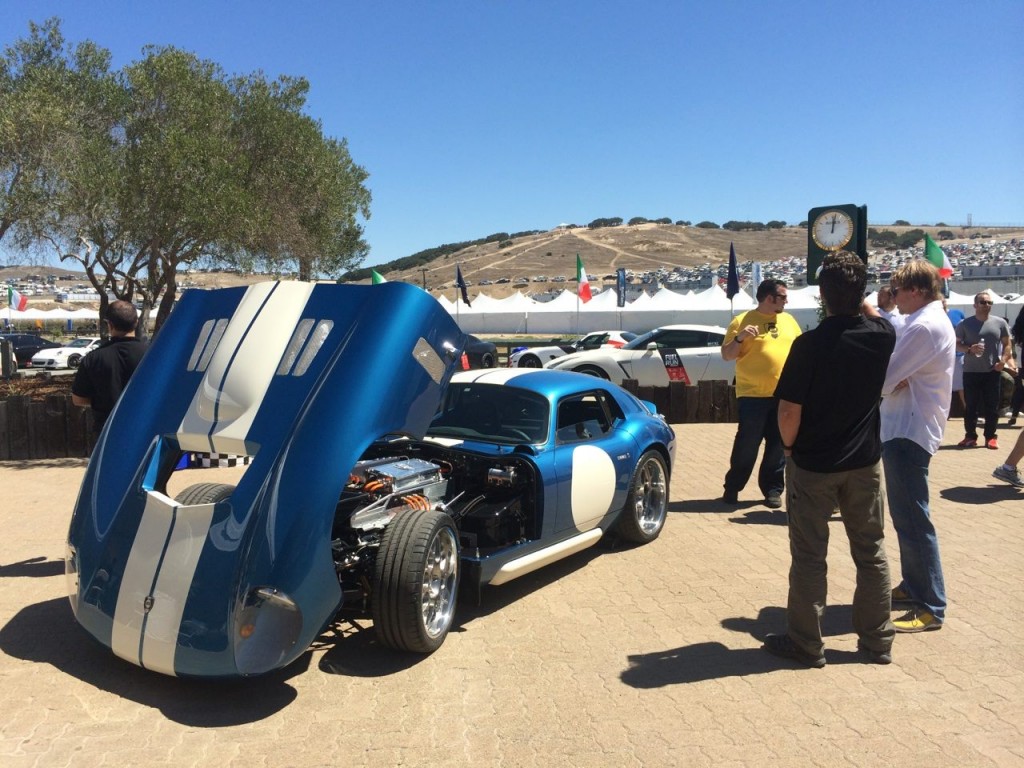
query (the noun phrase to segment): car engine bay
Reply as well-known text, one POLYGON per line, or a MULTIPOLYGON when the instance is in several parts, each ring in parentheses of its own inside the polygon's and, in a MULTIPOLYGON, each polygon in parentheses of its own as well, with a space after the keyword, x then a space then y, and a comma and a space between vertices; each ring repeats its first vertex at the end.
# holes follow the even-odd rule
POLYGON ((416 510, 435 509, 450 516, 458 529, 460 553, 477 558, 485 558, 508 547, 538 538, 540 531, 540 513, 534 466, 522 458, 478 455, 425 442, 405 440, 375 444, 352 469, 336 508, 331 543, 336 570, 344 593, 345 607, 366 606, 371 590, 370 580, 383 533, 389 524, 399 516, 416 510))

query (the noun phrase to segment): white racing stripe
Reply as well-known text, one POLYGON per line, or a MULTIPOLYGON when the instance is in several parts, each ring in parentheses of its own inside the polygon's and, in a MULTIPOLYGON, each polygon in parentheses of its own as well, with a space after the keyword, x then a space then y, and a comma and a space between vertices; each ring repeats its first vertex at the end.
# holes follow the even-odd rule
POLYGON ((305 282, 256 283, 247 290, 232 317, 178 431, 178 439, 182 450, 236 454, 247 454, 245 440, 305 306, 315 286, 305 282))
POLYGON ((133 545, 128 557, 118 595, 113 622, 111 646, 115 654, 131 662, 165 674, 174 675, 174 658, 182 616, 193 578, 212 520, 214 504, 183 506, 159 492, 150 490, 133 545), (146 602, 151 596, 151 607, 147 611, 146 602))

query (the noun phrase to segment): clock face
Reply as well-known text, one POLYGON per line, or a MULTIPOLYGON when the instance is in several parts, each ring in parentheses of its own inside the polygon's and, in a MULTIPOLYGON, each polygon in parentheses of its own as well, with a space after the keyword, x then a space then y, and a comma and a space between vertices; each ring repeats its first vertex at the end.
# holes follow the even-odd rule
POLYGON ((840 250, 853 238, 853 222, 849 215, 841 211, 832 210, 821 213, 814 221, 812 227, 812 236, 815 243, 822 249, 832 251, 840 250))

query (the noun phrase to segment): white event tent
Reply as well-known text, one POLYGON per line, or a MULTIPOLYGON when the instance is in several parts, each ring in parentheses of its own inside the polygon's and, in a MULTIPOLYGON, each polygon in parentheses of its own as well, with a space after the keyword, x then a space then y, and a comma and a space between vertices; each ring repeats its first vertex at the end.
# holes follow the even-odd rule
MULTIPOLYGON (((613 329, 641 333, 667 324, 693 324, 727 326, 735 315, 755 307, 756 303, 750 293, 741 290, 730 302, 722 288, 716 285, 704 291, 680 293, 662 287, 653 295, 644 293, 620 309, 614 288, 595 293, 590 302, 580 302, 572 290, 564 290, 549 302, 538 302, 517 291, 506 299, 496 299, 482 293, 471 299, 471 307, 459 300, 457 305, 444 297, 439 298, 440 303, 454 317, 465 332, 482 334, 525 333, 545 335, 583 334, 591 331, 613 329)), ((788 289, 787 310, 805 330, 818 325, 818 286, 788 289)), ((1008 303, 993 292, 995 299, 994 312, 1012 323, 1024 301, 1024 296, 1008 303)), ((949 296, 948 307, 961 309, 967 315, 973 314, 973 295, 954 293, 949 296)), ((867 297, 873 304, 877 295, 873 293, 867 297)))

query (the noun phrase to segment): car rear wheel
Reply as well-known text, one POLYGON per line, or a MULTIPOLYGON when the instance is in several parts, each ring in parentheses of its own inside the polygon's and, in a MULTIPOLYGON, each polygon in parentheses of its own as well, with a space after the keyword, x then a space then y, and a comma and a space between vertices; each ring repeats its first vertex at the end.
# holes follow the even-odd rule
POLYGON ((401 513, 385 530, 377 556, 372 595, 372 616, 377 636, 383 644, 397 650, 430 654, 443 643, 453 622, 459 577, 458 539, 455 524, 449 515, 429 509, 401 513))
POLYGON ((606 380, 610 378, 604 370, 596 366, 590 365, 585 365, 574 369, 575 371, 606 380))
POLYGON ((518 362, 518 367, 529 368, 540 368, 542 367, 540 359, 535 355, 530 354, 528 355, 523 355, 518 362))
POLYGON ((663 528, 666 519, 668 498, 668 476, 664 459, 661 454, 654 450, 649 450, 643 454, 634 471, 626 504, 617 524, 618 533, 628 541, 641 544, 649 543, 658 537, 663 528))
POLYGON ((481 357, 481 368, 489 369, 495 367, 495 359, 493 355, 489 353, 484 353, 481 357))
POLYGON ((188 486, 175 496, 175 501, 186 506, 191 506, 219 502, 229 498, 235 489, 234 485, 215 483, 199 483, 188 486))
POLYGON ((67 361, 68 368, 76 368, 79 366, 83 356, 75 354, 70 356, 67 361))

